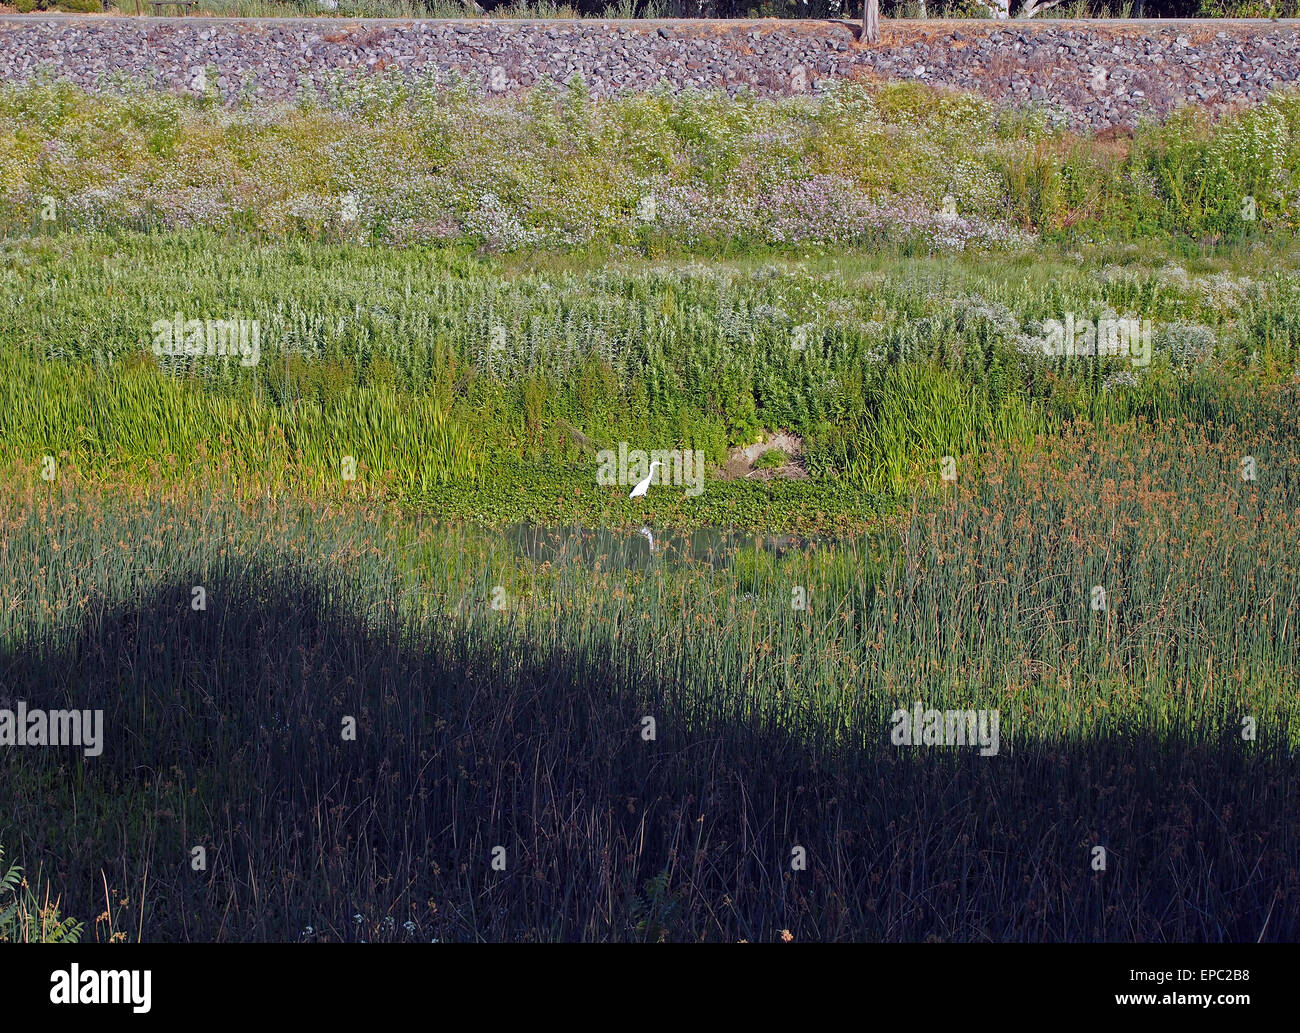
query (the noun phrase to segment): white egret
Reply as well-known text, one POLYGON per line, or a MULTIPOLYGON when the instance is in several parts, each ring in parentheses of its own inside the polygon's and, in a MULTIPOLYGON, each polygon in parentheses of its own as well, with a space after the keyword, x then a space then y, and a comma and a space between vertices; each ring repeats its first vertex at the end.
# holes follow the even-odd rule
POLYGON ((652 533, 648 527, 643 526, 639 529, 639 533, 649 541, 649 550, 653 553, 655 546, 654 539, 652 533))
POLYGON ((651 462, 649 472, 646 477, 635 485, 628 498, 635 498, 645 496, 651 481, 654 475, 655 468, 663 464, 657 460, 651 462))

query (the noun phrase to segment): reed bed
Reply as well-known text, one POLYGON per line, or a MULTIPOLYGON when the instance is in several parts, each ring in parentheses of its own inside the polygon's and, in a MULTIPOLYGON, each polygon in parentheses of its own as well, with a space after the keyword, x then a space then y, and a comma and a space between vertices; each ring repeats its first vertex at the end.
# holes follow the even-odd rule
MULTIPOLYGON (((833 258, 675 266, 631 261, 601 268, 510 264, 458 254, 315 244, 256 245, 196 233, 156 237, 95 235, 13 243, 0 257, 0 433, 9 457, 31 462, 47 454, 88 470, 134 470, 151 479, 227 462, 237 483, 264 492, 296 484, 317 491, 343 487, 341 462, 355 458, 360 490, 459 507, 459 514, 491 521, 566 514, 553 501, 565 495, 590 519, 621 520, 603 499, 594 511, 594 451, 626 440, 641 448, 692 448, 720 467, 731 449, 776 428, 801 435, 816 503, 794 511, 849 512, 852 503, 833 494, 851 488, 863 514, 932 477, 942 456, 975 455, 991 444, 1024 443, 1077 417, 1122 420, 1133 415, 1204 417, 1223 377, 1265 384, 1286 381, 1300 365, 1300 285, 1285 255, 1195 264, 1087 261, 1077 264, 833 258), (1151 320, 1151 362, 1137 367, 1126 358, 1056 359, 1042 353, 1043 325, 1068 313, 1082 319, 1116 314, 1151 320), (251 365, 236 357, 156 354, 154 326, 179 319, 237 319, 258 325, 259 351, 251 365)), ((661 515, 688 521, 734 523, 709 500, 758 506, 740 487, 714 483, 694 511, 675 499, 661 515)), ((784 520, 778 504, 761 512, 767 522, 784 520)))
POLYGON ((491 102, 469 85, 374 77, 274 111, 163 97, 125 83, 110 97, 49 83, 0 90, 0 178, 8 216, 0 243, 0 705, 103 710, 104 750, 0 749, 0 843, 58 902, 27 894, 1 935, 168 940, 1286 940, 1300 937, 1297 537, 1300 521, 1300 289, 1294 254, 1300 106, 1293 94, 1218 120, 1192 110, 1117 143, 1076 139, 967 97, 850 84, 791 102, 654 94, 595 104, 577 85, 491 102), (701 497, 658 483, 643 500, 595 479, 596 450, 619 446, 697 450, 712 467, 701 497), (1150 319, 1149 358, 1047 355, 1042 340, 1052 320, 1150 319), (895 744, 893 715, 915 705, 999 714, 999 748, 895 744), (619 542, 677 527, 751 532, 760 539, 707 558, 627 551, 619 542), (257 354, 175 354, 158 337, 195 319, 257 327, 257 354), (798 454, 798 478, 762 481, 720 468, 776 430, 798 454), (577 526, 567 546, 528 552, 504 529, 512 520, 577 526), (779 530, 823 539, 816 548, 768 547, 779 530))
POLYGON ((531 563, 490 532, 420 520, 399 508, 281 501, 247 506, 185 488, 142 494, 134 483, 69 476, 50 486, 33 467, 6 477, 1 580, 4 693, 36 704, 105 708, 108 740, 100 759, 9 749, 0 758, 10 795, 0 837, 17 856, 50 858, 69 915, 97 910, 105 876, 152 939, 350 939, 774 939, 785 929, 799 939, 1288 939, 1300 932, 1297 889, 1297 573, 1298 393, 1293 386, 1244 396, 1232 423, 1133 420, 1097 428, 1082 424, 1002 455, 878 533, 780 559, 742 549, 724 563, 627 572, 616 563, 531 563), (1000 709, 1002 752, 900 748, 889 743, 889 713, 921 699, 927 706, 1000 709), (190 871, 189 849, 207 844, 209 870, 190 871), (1105 873, 1089 867, 1094 844, 1111 852, 1105 873), (340 739, 343 716, 357 717, 358 741, 340 739), (809 870, 791 871, 792 847, 808 850, 809 870), (1090 607, 1092 585, 1107 586, 1107 610, 1090 607), (1257 458, 1257 480, 1241 479, 1241 456, 1257 458), (191 609, 193 585, 206 586, 207 610, 191 609), (496 845, 506 847, 506 871, 489 866, 496 845), (645 715, 658 723, 653 742, 640 736, 645 715), (792 588, 807 590, 807 609, 792 608, 792 588), (1244 716, 1256 719, 1257 738, 1242 739, 1244 716))

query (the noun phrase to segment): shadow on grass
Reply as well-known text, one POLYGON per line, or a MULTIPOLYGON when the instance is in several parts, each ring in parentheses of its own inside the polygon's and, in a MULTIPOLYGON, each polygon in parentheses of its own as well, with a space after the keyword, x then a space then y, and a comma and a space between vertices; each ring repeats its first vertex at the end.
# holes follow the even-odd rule
POLYGON ((691 701, 689 686, 646 683, 611 641, 571 650, 484 631, 493 614, 437 625, 427 638, 350 617, 350 599, 303 568, 250 569, 238 582, 207 585, 207 610, 191 609, 191 585, 162 586, 136 603, 98 611, 53 647, 34 647, 0 657, 0 701, 25 699, 29 707, 103 709, 105 749, 93 759, 72 748, 0 749, 0 844, 63 893, 64 912, 88 919, 104 910, 105 882, 131 901, 125 923, 151 940, 295 940, 310 925, 316 939, 772 939, 788 928, 798 940, 1293 940, 1300 936, 1300 822, 1296 763, 1278 748, 1137 738, 1058 746, 1025 745, 988 759, 971 750, 897 750, 881 725, 875 750, 838 747, 823 733, 793 733, 747 715, 742 702, 691 701), (1091 869, 1093 845, 1107 847, 1107 870, 1091 869), (656 716, 657 739, 642 739, 642 715, 656 716), (791 870, 793 847, 805 848, 807 870, 791 870), (205 847, 207 870, 193 870, 191 850, 205 847), (343 740, 344 717, 357 719, 357 740, 343 740), (505 871, 491 868, 496 846, 504 847, 505 871))

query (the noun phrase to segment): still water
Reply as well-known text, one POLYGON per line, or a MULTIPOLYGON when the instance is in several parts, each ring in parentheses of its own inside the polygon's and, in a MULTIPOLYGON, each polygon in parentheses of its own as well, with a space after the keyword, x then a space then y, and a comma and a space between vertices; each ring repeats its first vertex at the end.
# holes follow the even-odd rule
POLYGON ((543 526, 519 524, 506 529, 505 539, 517 555, 540 563, 598 565, 605 569, 647 568, 652 566, 707 563, 719 567, 726 566, 738 549, 758 549, 778 558, 790 552, 803 552, 838 544, 833 540, 811 540, 788 535, 757 534, 717 528, 691 531, 674 531, 646 526, 639 529, 619 530, 573 526, 543 526))

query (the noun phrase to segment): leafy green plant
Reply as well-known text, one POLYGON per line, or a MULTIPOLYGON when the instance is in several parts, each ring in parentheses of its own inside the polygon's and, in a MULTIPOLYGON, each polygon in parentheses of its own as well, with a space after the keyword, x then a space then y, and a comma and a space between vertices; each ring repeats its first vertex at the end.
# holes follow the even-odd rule
POLYGON ((643 891, 633 901, 631 911, 636 938, 642 942, 668 942, 678 930, 683 906, 669 888, 670 872, 666 869, 646 881, 643 891))
POLYGON ((3 847, 0 845, 0 942, 77 943, 80 939, 85 925, 71 917, 61 918, 58 899, 50 903, 48 885, 45 890, 45 901, 41 902, 39 888, 32 888, 23 874, 23 869, 15 863, 5 867, 3 847))

